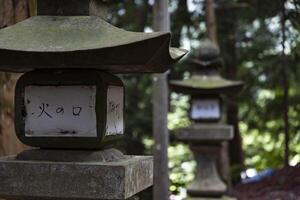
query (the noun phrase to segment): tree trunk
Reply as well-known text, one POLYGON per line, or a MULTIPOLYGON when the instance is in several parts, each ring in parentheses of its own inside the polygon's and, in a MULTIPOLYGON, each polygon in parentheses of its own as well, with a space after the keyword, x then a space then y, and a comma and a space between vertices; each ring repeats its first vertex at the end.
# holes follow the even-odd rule
MULTIPOLYGON (((168 98, 167 72, 163 74, 154 74, 153 77, 153 126, 155 146, 154 147, 154 185, 153 192, 154 200, 169 200, 169 190, 168 167, 168 153, 169 135, 167 127, 168 98)), ((168 10, 168 0, 156 0, 154 6, 154 31, 169 31, 170 27, 170 18, 168 10)))
MULTIPOLYGON (((235 7, 226 7, 226 3, 223 4, 224 7, 219 7, 217 11, 218 15, 218 33, 222 39, 219 41, 221 49, 222 55, 225 61, 225 71, 226 77, 230 78, 235 80, 237 75, 237 66, 238 62, 236 48, 236 33, 238 26, 237 22, 238 18, 236 12, 235 7)), ((239 174, 243 170, 244 166, 244 157, 242 147, 242 140, 239 129, 238 111, 238 107, 237 98, 228 96, 230 102, 227 106, 227 123, 233 126, 234 130, 234 138, 230 141, 229 146, 230 164, 235 174, 232 173, 233 183, 237 183, 240 177, 239 174)))
POLYGON ((214 0, 205 0, 205 18, 206 26, 208 37, 210 40, 216 44, 217 44, 217 27, 216 23, 215 8, 214 0))
POLYGON ((285 45, 286 39, 286 19, 287 19, 285 6, 286 0, 282 0, 282 12, 281 21, 282 41, 281 43, 282 47, 282 53, 281 57, 282 63, 283 86, 283 102, 282 102, 284 110, 283 116, 284 120, 284 135, 285 139, 284 156, 284 163, 285 167, 289 166, 289 115, 289 82, 288 78, 289 70, 286 58, 285 49, 286 49, 285 45))
MULTIPOLYGON (((238 169, 242 170, 244 167, 244 160, 242 146, 242 140, 239 129, 239 122, 238 115, 239 109, 236 97, 229 97, 231 103, 228 105, 227 112, 227 122, 232 125, 233 125, 234 131, 234 136, 233 140, 230 141, 229 150, 230 148, 230 156, 231 166, 237 167, 238 169)), ((237 75, 237 62, 236 45, 235 47, 236 42, 235 35, 236 28, 236 24, 234 21, 235 26, 233 26, 232 30, 233 31, 228 33, 228 40, 226 44, 225 42, 225 48, 228 54, 228 59, 226 63, 226 72, 228 77, 235 80, 237 75)))
MULTIPOLYGON (((16 137, 14 126, 14 118, 13 120, 14 112, 14 92, 16 80, 18 79, 19 75, 5 72, 0 72, 0 108, 0 121, 1 125, 0 134, 0 156, 14 154, 18 153, 26 148, 16 137)), ((29 17, 29 6, 27 0, 0 0, 0 28, 3 28, 12 25, 29 17)))

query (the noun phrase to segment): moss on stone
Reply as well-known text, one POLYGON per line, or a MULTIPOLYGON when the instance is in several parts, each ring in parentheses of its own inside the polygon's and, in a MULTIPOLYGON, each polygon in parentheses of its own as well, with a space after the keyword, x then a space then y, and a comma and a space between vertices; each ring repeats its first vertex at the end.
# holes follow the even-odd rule
POLYGON ((218 75, 194 75, 189 79, 188 79, 180 81, 171 81, 171 84, 178 86, 187 87, 197 89, 217 89, 233 87, 238 86, 244 84, 240 81, 233 81, 225 79, 218 75))
POLYGON ((97 49, 118 46, 129 44, 165 35, 170 33, 142 33, 126 31, 113 26, 98 17, 88 16, 76 16, 72 17, 52 16, 36 16, 28 19, 13 26, 4 29, 0 31, 0 49, 16 50, 21 51, 48 52, 70 51, 83 50, 97 49))

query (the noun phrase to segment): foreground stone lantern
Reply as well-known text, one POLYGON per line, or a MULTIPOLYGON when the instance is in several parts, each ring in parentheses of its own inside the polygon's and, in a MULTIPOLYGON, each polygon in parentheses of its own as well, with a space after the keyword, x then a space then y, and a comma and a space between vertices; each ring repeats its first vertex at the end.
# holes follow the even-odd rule
POLYGON ((204 41, 198 50, 196 58, 192 60, 196 73, 192 74, 190 79, 179 81, 170 81, 171 88, 176 92, 191 95, 190 108, 190 119, 194 122, 191 126, 177 131, 177 138, 189 144, 197 162, 197 167, 194 181, 187 186, 187 191, 192 199, 201 199, 201 197, 220 197, 228 190, 226 185, 219 176, 216 165, 216 160, 219 156, 221 148, 223 143, 233 138, 233 127, 225 124, 225 114, 224 95, 235 95, 242 89, 243 83, 239 81, 226 80, 220 76, 219 71, 223 64, 218 47, 214 44, 208 41, 204 41))
POLYGON ((184 50, 169 47, 170 39, 170 33, 141 33, 129 32, 115 27, 104 21, 99 17, 90 15, 97 14, 99 3, 93 0, 37 0, 37 16, 30 18, 13 26, 0 30, 0 70, 14 72, 26 72, 17 82, 15 94, 15 127, 18 138, 24 143, 37 148, 25 151, 15 156, 0 158, 0 197, 18 199, 127 199, 139 192, 152 185, 153 169, 153 158, 148 156, 127 156, 115 149, 111 148, 116 140, 120 139, 125 134, 124 125, 124 84, 114 73, 159 73, 165 71, 185 54, 184 50))

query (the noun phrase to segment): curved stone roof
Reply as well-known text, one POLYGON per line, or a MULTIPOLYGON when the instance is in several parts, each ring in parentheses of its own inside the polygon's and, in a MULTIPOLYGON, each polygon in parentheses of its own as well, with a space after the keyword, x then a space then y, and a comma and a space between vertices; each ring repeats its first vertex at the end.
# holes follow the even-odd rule
POLYGON ((35 16, 14 25, 0 30, 0 57, 3 58, 0 62, 0 70, 13 71, 20 71, 22 72, 34 69, 53 68, 84 68, 101 69, 116 73, 143 72, 163 72, 188 52, 182 49, 170 48, 169 45, 171 36, 170 33, 145 33, 125 31, 106 22, 99 17, 93 16, 35 16))
POLYGON ((243 86, 243 82, 239 81, 234 81, 223 78, 220 75, 216 74, 212 75, 198 74, 199 75, 194 75, 189 79, 183 80, 179 80, 171 81, 170 84, 174 91, 181 93, 190 94, 212 94, 231 93, 236 93, 236 92, 241 90, 243 86))

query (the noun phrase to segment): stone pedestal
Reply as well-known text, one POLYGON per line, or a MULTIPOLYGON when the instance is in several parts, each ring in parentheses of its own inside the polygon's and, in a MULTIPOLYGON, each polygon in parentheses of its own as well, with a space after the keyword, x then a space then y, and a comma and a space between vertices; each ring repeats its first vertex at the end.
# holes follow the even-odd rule
POLYGON ((237 200, 236 198, 225 196, 224 196, 220 198, 205 197, 189 197, 184 200, 237 200))
POLYGON ((31 150, 23 152, 16 156, 0 158, 0 197, 14 199, 88 199, 107 200, 111 199, 118 200, 123 200, 129 198, 153 184, 153 158, 148 156, 126 156, 114 149, 103 151, 86 151, 42 150, 31 150))
POLYGON ((216 160, 220 154, 222 142, 229 140, 233 138, 233 130, 232 126, 216 124, 212 124, 202 125, 198 124, 186 128, 180 129, 177 135, 178 139, 185 142, 189 144, 197 163, 195 178, 187 187, 187 191, 190 197, 198 199, 204 197, 216 197, 220 198, 224 195, 227 190, 227 186, 221 179, 218 173, 216 165, 216 160))
POLYGON ((227 188, 224 182, 220 178, 217 171, 216 164, 216 159, 221 146, 217 145, 210 145, 204 146, 193 145, 193 143, 190 147, 194 154, 197 164, 197 168, 195 178, 188 186, 187 189, 188 194, 192 196, 221 196, 225 193, 227 188))

